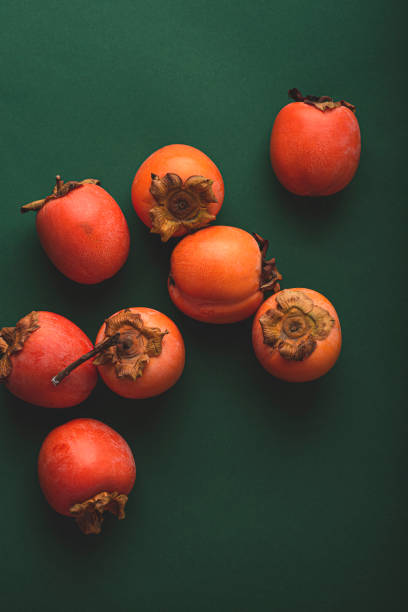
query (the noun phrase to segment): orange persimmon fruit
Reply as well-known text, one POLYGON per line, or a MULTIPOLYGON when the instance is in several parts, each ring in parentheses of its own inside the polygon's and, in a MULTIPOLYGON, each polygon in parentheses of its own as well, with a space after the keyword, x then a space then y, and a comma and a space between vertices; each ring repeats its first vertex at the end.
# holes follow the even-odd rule
POLYGON ((280 183, 292 193, 303 196, 325 196, 333 194, 341 190, 349 184, 356 172, 360 160, 361 142, 359 124, 355 115, 355 106, 343 100, 335 103, 331 97, 302 96, 298 89, 291 89, 289 94, 295 101, 283 107, 275 119, 270 140, 270 155, 273 168, 280 183))
POLYGON ((98 179, 86 179, 82 181, 69 181, 64 183, 57 174, 54 190, 48 197, 32 202, 21 207, 21 212, 36 211, 36 226, 42 247, 52 262, 62 274, 81 284, 96 284, 115 275, 124 264, 128 256, 130 240, 127 222, 119 206, 109 193, 100 186, 98 179))
POLYGON ((38 460, 38 473, 40 485, 45 497, 52 508, 60 514, 74 518, 82 532, 86 534, 100 534, 105 512, 109 512, 121 519, 125 518, 125 506, 135 481, 136 467, 131 449, 120 434, 107 425, 97 420, 86 418, 78 418, 53 429, 46 437, 40 449, 38 460))
POLYGON ((185 361, 185 350, 183 338, 175 323, 167 316, 156 310, 143 307, 124 308, 106 319, 97 335, 95 349, 82 357, 54 376, 53 381, 57 385, 84 361, 95 357, 94 362, 105 384, 118 395, 128 398, 139 399, 152 397, 163 393, 175 384, 183 372, 185 361))
POLYGON ((178 308, 187 315, 203 322, 223 324, 237 322, 252 315, 264 299, 264 291, 279 291, 279 282, 282 278, 276 268, 275 259, 265 260, 268 242, 256 234, 252 235, 239 228, 227 226, 212 226, 198 231, 182 239, 172 252, 168 288, 171 299, 178 308))
POLYGON ((306 382, 320 377, 331 369, 339 357, 342 339, 338 315, 329 300, 314 290, 301 288, 283 290, 268 298, 261 306, 255 315, 252 333, 252 340, 255 353, 262 366, 275 377, 292 382, 306 382))
POLYGON ((3 327, 0 331, 0 382, 4 382, 9 391, 19 398, 32 404, 48 408, 67 408, 82 403, 90 394, 97 383, 97 370, 90 362, 84 363, 57 389, 51 382, 51 377, 60 369, 64 368, 83 354, 93 348, 91 341, 79 327, 65 317, 55 313, 44 311, 33 311, 18 321, 15 327, 3 327))
POLYGON ((150 228, 152 233, 160 234, 162 241, 166 241, 173 236, 181 236, 193 230, 204 226, 214 220, 222 205, 224 197, 224 186, 221 174, 214 162, 203 152, 191 146, 180 144, 172 144, 164 147, 154 152, 142 163, 135 176, 132 184, 131 195, 134 208, 141 220, 150 228))

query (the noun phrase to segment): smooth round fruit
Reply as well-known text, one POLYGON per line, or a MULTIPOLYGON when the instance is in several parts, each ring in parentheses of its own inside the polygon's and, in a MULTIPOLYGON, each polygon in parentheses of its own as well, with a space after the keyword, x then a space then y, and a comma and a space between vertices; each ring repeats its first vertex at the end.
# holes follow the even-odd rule
POLYGON ((265 261, 264 257, 268 244, 256 235, 257 239, 242 229, 226 226, 213 226, 199 231, 182 239, 174 249, 171 258, 171 266, 168 284, 168 288, 171 299, 180 310, 192 318, 208 323, 232 323, 246 318, 254 313, 264 298, 264 290, 278 290, 281 276, 277 273, 274 260, 265 261))
POLYGON ((64 184, 57 176, 57 185, 52 198, 29 204, 22 208, 23 212, 30 210, 38 210, 36 217, 36 225, 41 244, 50 259, 60 272, 72 280, 84 284, 95 284, 114 276, 124 264, 128 256, 130 240, 127 222, 119 206, 109 193, 97 184, 99 181, 89 179, 81 183, 69 182, 64 184))
POLYGON ((74 360, 93 348, 91 341, 79 327, 65 317, 52 312, 34 311, 20 320, 14 328, 4 328, 0 330, 0 381, 4 382, 9 391, 19 398, 34 405, 50 408, 64 408, 74 406, 84 401, 91 393, 97 382, 97 370, 90 362, 82 364, 57 388, 51 382, 52 377, 74 360))
POLYGON ((38 460, 38 471, 40 486, 48 502, 54 510, 63 515, 75 517, 81 529, 86 533, 99 533, 104 511, 109 511, 124 519, 124 506, 135 482, 136 468, 132 452, 124 439, 114 430, 98 420, 83 418, 79 418, 68 422, 52 430, 45 439, 41 447, 38 460))
POLYGON ((292 382, 304 382, 319 378, 330 370, 338 359, 341 348, 341 329, 337 314, 332 304, 321 294, 313 290, 302 288, 282 290, 269 298, 262 304, 255 316, 252 333, 252 341, 256 356, 264 368, 275 377, 292 382))
POLYGON ((181 236, 214 220, 222 205, 224 197, 224 186, 222 177, 217 167, 208 156, 198 149, 187 145, 173 144, 164 147, 156 151, 145 160, 136 173, 132 184, 131 195, 134 208, 141 220, 155 233, 160 234, 163 241, 167 241, 171 236, 181 236))
POLYGON ((185 361, 185 349, 183 339, 179 330, 172 320, 162 313, 153 309, 141 307, 134 307, 117 312, 108 318, 99 330, 96 340, 97 345, 114 334, 120 333, 120 342, 104 350, 94 362, 97 366, 100 374, 106 385, 117 394, 127 398, 141 399, 156 396, 166 391, 176 383, 183 372, 185 361))
POLYGON ((272 165, 278 179, 285 188, 295 194, 305 196, 327 196, 340 191, 350 183, 357 169, 360 157, 361 141, 359 125, 352 105, 344 102, 334 103, 331 98, 321 98, 314 102, 302 96, 295 90, 291 90, 297 92, 299 101, 288 104, 278 113, 273 126, 270 143, 270 152, 272 165))

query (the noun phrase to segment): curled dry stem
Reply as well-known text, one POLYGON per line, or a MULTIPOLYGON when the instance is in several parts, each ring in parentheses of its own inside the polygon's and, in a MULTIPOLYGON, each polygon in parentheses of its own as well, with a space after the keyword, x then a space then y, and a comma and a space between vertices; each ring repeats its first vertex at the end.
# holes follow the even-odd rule
POLYGON ((71 191, 80 187, 86 184, 91 184, 100 185, 100 180, 88 178, 81 181, 71 181, 63 182, 60 175, 56 175, 56 183, 51 194, 42 199, 31 202, 24 205, 20 208, 21 213, 24 213, 32 211, 37 212, 43 208, 43 207, 48 201, 60 198, 66 195, 71 191))
POLYGON ((313 105, 319 110, 323 112, 336 108, 340 106, 344 106, 353 112, 355 112, 355 106, 348 102, 344 100, 334 101, 332 97, 326 96, 320 96, 320 97, 309 95, 303 96, 299 90, 295 88, 289 90, 288 94, 294 101, 299 102, 303 102, 306 104, 313 105))

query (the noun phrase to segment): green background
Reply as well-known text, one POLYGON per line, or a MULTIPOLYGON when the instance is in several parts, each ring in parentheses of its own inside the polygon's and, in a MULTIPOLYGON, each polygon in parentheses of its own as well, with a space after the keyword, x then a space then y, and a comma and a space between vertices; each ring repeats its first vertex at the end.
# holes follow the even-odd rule
POLYGON ((12 325, 32 309, 52 310, 71 318, 93 339, 103 319, 123 306, 142 305, 161 309, 177 322, 186 341, 187 363, 181 382, 160 398, 136 402, 118 398, 100 383, 84 405, 59 412, 26 405, 1 388, 1 601, 10 610, 219 611, 289 612, 406 611, 406 589, 408 420, 403 392, 406 274, 402 264, 406 217, 405 115, 405 22, 401 2, 358 1, 141 1, 73 0, 69 2, 6 0, 0 6, 2 165, 0 268, 2 283, 0 325, 12 325), (209 326, 185 318, 170 302, 165 285, 171 248, 148 233, 131 208, 130 185, 137 167, 153 150, 176 141, 201 148, 220 166, 227 192, 217 222, 259 232, 270 240, 270 254, 276 256, 287 287, 306 286, 324 293, 335 305, 343 327, 344 347, 337 366, 322 380, 294 386, 271 378, 257 363, 250 344, 251 321, 225 327, 209 326), (73 522, 54 513, 44 501, 36 478, 36 457, 44 436, 54 427, 77 416, 91 416, 108 423, 124 435, 134 452, 139 472, 125 521, 106 520, 101 537, 82 536, 73 522), (354 181, 344 192, 325 199, 303 199, 287 193, 276 181, 268 160, 268 139, 275 115, 285 103, 289 87, 298 87, 303 93, 326 94, 355 103, 363 140, 361 164, 354 181), (44 256, 36 236, 34 215, 20 216, 18 205, 50 193, 56 171, 66 179, 99 178, 124 210, 132 232, 129 260, 117 276, 97 287, 80 286, 63 277, 44 256))

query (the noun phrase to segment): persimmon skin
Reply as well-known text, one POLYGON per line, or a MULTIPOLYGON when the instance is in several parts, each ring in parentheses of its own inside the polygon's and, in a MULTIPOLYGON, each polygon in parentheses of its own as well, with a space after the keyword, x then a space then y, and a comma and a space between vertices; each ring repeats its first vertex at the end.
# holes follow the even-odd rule
POLYGON ((273 125, 270 142, 270 155, 273 168, 280 183, 293 194, 305 196, 325 196, 333 194, 341 190, 349 184, 355 174, 359 163, 361 147, 361 139, 358 121, 354 113, 348 107, 340 106, 323 112, 312 105, 301 102, 288 103, 278 114, 273 125))
MULTIPOLYGON (((134 178, 131 189, 131 197, 135 211, 144 224, 150 228, 152 227, 152 221, 149 214, 150 210, 157 204, 150 191, 152 179, 152 173, 161 177, 168 173, 175 173, 184 181, 195 174, 213 180, 212 188, 217 201, 209 204, 208 212, 213 215, 217 215, 222 205, 224 197, 224 184, 220 171, 211 159, 200 150, 191 146, 182 144, 173 144, 162 147, 150 155, 139 168, 134 178)), ((174 235, 176 237, 185 235, 187 231, 181 227, 174 235)))
POLYGON ((72 280, 82 284, 97 284, 115 275, 124 264, 128 256, 130 241, 128 225, 120 207, 108 192, 98 185, 85 184, 62 197, 48 201, 36 215, 36 226, 42 247, 50 259, 60 272, 72 280))
POLYGON ((55 511, 66 516, 71 516, 70 508, 77 503, 81 503, 104 491, 129 494, 133 487, 136 475, 136 468, 133 454, 125 440, 114 430, 100 421, 86 418, 79 418, 68 422, 52 430, 45 439, 40 450, 38 460, 38 475, 41 488, 48 502, 55 511))
POLYGON ((168 285, 169 294, 173 302, 183 312, 193 318, 204 322, 220 324, 237 322, 251 316, 256 310, 263 300, 263 293, 260 288, 262 265, 262 257, 258 243, 248 232, 238 228, 226 226, 213 226, 199 231, 182 239, 172 252, 171 259, 171 267, 168 285))
POLYGON ((65 408, 75 406, 83 402, 91 393, 97 383, 97 371, 91 362, 86 362, 79 367, 57 387, 52 384, 51 380, 54 375, 85 353, 93 349, 92 343, 82 330, 67 318, 55 313, 43 311, 38 311, 38 327, 25 341, 22 350, 11 355, 12 370, 5 383, 10 392, 22 400, 35 405, 48 408, 65 408))
MULTIPOLYGON (((141 316, 144 324, 149 327, 155 327, 170 332, 163 337, 162 344, 162 351, 159 356, 151 358, 142 375, 135 381, 128 378, 118 378, 112 364, 98 365, 97 368, 105 384, 114 392, 123 397, 133 399, 144 399, 162 394, 174 385, 180 377, 183 371, 185 363, 185 348, 183 338, 176 324, 164 314, 156 310, 144 307, 131 307, 130 311, 141 316)), ((106 326, 104 322, 97 335, 96 344, 103 341, 106 326)))
POLYGON ((270 297, 261 305, 255 316, 252 331, 252 342, 256 357, 264 368, 271 374, 276 377, 289 382, 304 382, 316 379, 327 373, 335 364, 340 354, 342 341, 341 329, 338 316, 331 302, 321 294, 311 289, 296 288, 292 291, 300 291, 312 299, 315 305, 327 310, 334 320, 334 326, 326 339, 317 342, 317 346, 311 355, 301 361, 291 361, 282 357, 277 350, 264 343, 264 338, 259 318, 268 310, 277 306, 276 299, 277 293, 270 297))

